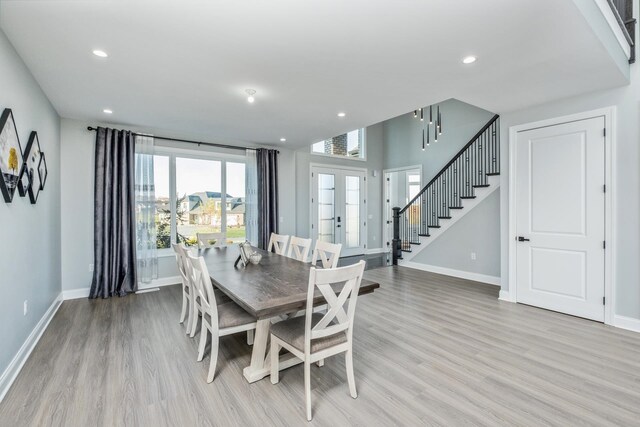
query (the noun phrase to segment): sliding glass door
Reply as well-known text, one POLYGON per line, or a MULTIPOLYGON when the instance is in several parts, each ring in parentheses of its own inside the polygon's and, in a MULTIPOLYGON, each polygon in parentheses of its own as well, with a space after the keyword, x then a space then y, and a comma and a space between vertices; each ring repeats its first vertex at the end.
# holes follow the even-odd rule
POLYGON ((366 170, 352 170, 332 169, 320 167, 312 167, 312 192, 311 209, 312 215, 311 234, 313 239, 342 244, 342 256, 362 255, 366 250, 366 211, 365 207, 366 197, 366 170))

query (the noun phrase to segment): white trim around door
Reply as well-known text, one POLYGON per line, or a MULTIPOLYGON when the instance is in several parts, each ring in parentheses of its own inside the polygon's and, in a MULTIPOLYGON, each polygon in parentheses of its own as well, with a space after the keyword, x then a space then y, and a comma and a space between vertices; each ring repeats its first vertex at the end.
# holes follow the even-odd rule
POLYGON ((517 133, 526 131, 600 117, 604 118, 605 128, 605 210, 605 286, 604 323, 614 325, 615 287, 615 273, 613 267, 613 261, 615 257, 615 244, 616 234, 615 225, 612 220, 615 216, 615 173, 615 158, 616 130, 615 126, 616 106, 611 106, 600 109, 509 127, 509 229, 508 242, 509 288, 501 293, 501 299, 507 298, 513 302, 518 302, 517 294, 516 243, 516 179, 517 133))

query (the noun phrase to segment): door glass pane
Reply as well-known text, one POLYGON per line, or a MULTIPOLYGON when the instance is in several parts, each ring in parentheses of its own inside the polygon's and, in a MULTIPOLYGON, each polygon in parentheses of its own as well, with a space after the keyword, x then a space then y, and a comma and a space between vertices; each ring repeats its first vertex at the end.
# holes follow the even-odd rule
POLYGON ((176 207, 177 242, 183 242, 187 245, 196 245, 196 232, 220 232, 222 228, 221 219, 222 206, 221 181, 221 161, 184 158, 177 157, 176 162, 176 194, 177 198, 176 207))
POLYGON ((346 213, 345 222, 345 244, 347 248, 354 248, 360 246, 360 177, 356 176, 346 176, 345 187, 346 213))
POLYGON ((234 242, 241 242, 246 240, 245 217, 245 163, 240 163, 226 162, 226 183, 227 189, 226 193, 231 195, 227 197, 226 226, 227 240, 234 242))
POLYGON ((320 173, 318 176, 318 239, 326 242, 335 243, 335 176, 332 174, 324 174, 320 173))

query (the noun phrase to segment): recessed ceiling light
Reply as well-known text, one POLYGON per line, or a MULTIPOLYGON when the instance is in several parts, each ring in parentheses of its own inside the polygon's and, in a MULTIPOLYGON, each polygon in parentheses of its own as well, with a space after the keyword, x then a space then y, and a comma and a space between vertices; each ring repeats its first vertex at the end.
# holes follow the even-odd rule
POLYGON ((343 112, 339 112, 337 115, 339 116, 337 117, 345 117, 346 115, 347 114, 343 112))
POLYGON ((281 143, 282 142, 286 142, 286 138, 280 138, 281 143))
POLYGON ((109 55, 105 52, 101 50, 93 50, 93 54, 96 56, 103 58, 109 57, 107 56, 109 55))
POLYGON ((247 101, 250 103, 252 103, 255 101, 255 97, 254 96, 256 93, 256 91, 252 89, 246 89, 245 91, 248 95, 247 101))
POLYGON ((105 109, 104 108, 103 113, 108 114, 112 114, 113 112, 113 111, 109 109, 105 109))
POLYGON ((463 58, 462 62, 465 64, 469 64, 474 63, 477 59, 477 57, 475 56, 467 56, 463 58))

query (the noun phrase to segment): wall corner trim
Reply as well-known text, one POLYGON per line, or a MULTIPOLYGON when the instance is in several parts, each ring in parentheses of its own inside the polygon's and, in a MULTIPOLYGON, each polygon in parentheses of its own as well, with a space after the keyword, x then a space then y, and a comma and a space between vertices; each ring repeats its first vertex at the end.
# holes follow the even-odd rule
POLYGON ((55 299, 34 328, 7 367, 0 377, 0 401, 1 403, 33 350, 52 319, 63 302, 63 296, 61 292, 55 299))
POLYGON ((401 261, 400 266, 449 276, 456 277, 478 282, 500 286, 501 277, 493 276, 483 274, 458 270, 437 266, 408 261, 401 261))
POLYGON ((500 290, 498 299, 502 301, 511 302, 515 302, 510 295, 508 291, 504 290, 500 290))
POLYGON ((623 329, 631 331, 640 333, 640 319, 637 319, 625 316, 618 315, 614 315, 613 320, 613 326, 623 329))

